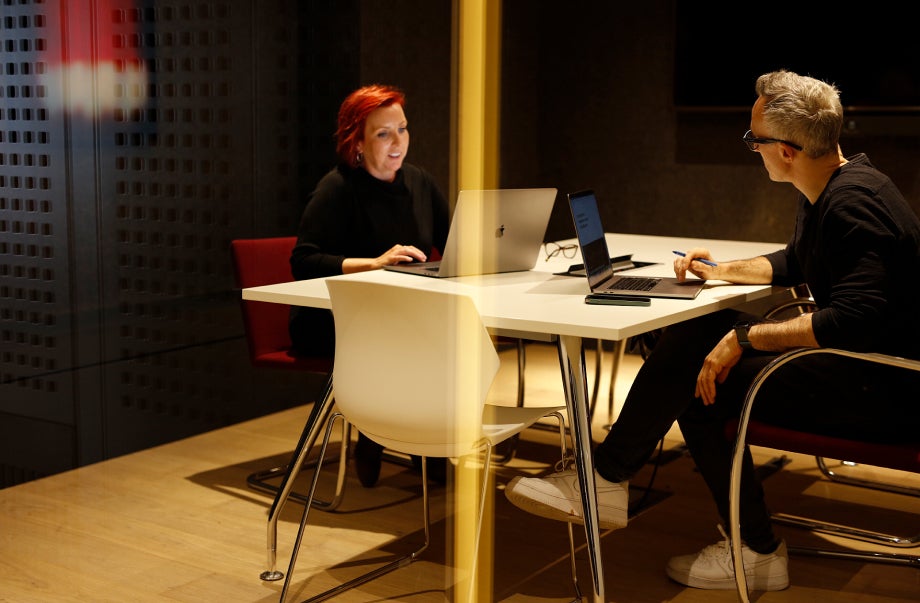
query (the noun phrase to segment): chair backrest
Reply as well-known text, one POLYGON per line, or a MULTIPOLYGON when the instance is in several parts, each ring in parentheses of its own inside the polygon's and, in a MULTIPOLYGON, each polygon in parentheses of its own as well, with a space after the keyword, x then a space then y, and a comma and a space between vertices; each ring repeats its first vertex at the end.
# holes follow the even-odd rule
POLYGON ((336 344, 333 378, 337 405, 349 422, 369 437, 389 448, 409 454, 449 457, 461 456, 474 450, 482 434, 482 413, 486 398, 499 367, 499 357, 472 299, 468 296, 350 279, 346 277, 327 280, 335 320, 336 344))
MULTIPOLYGON (((293 277, 290 266, 290 258, 297 237, 276 237, 272 238, 238 239, 231 241, 231 250, 237 286, 246 288, 292 281, 293 277)), ((254 364, 259 364, 260 358, 268 354, 289 350, 292 346, 288 330, 289 314, 289 306, 282 304, 247 301, 243 300, 242 305, 243 319, 251 358, 254 364)))

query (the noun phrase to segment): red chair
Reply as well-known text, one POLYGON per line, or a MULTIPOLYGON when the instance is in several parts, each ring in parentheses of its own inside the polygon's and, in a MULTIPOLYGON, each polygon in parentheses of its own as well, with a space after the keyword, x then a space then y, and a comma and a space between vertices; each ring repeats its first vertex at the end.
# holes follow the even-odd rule
MULTIPOLYGON (((920 496, 920 489, 893 483, 843 477, 830 470, 823 459, 830 458, 861 464, 916 473, 920 473, 920 433, 915 443, 897 445, 873 443, 819 435, 771 425, 750 419, 760 388, 773 372, 785 364, 805 355, 816 354, 830 354, 855 358, 868 363, 883 364, 920 372, 920 362, 882 354, 853 352, 827 348, 803 348, 782 354, 761 370, 748 391, 739 419, 726 426, 726 436, 735 441, 730 486, 730 535, 737 591, 741 601, 749 602, 746 577, 743 568, 740 528, 740 487, 742 462, 746 445, 756 445, 815 456, 822 472, 830 479, 838 482, 890 491, 911 496, 920 496)), ((895 547, 909 548, 920 546, 920 534, 902 536, 886 534, 866 529, 776 512, 772 518, 778 523, 804 528, 817 532, 895 547)), ((920 566, 920 555, 892 554, 841 548, 789 547, 789 552, 831 558, 920 566)))
MULTIPOLYGON (((288 333, 289 305, 243 300, 242 311, 251 361, 254 366, 305 371, 315 373, 330 374, 332 369, 332 358, 295 356, 291 352, 292 343, 288 333)), ((278 237, 255 239, 237 239, 230 242, 237 287, 247 288, 293 281, 289 260, 297 237, 278 237)))
MULTIPOLYGON (((242 300, 242 311, 251 363, 256 367, 298 371, 326 375, 326 382, 320 400, 315 403, 289 463, 250 474, 246 481, 253 489, 277 494, 268 513, 268 570, 261 575, 263 580, 278 580, 284 576, 275 570, 277 533, 277 522, 283 507, 289 498, 294 498, 306 504, 308 497, 293 491, 293 482, 313 444, 308 435, 316 421, 325 421, 331 409, 333 357, 294 356, 288 330, 289 305, 242 300), (282 479, 279 486, 269 480, 282 479)), ((240 289, 293 281, 289 260, 297 237, 276 237, 272 238, 240 239, 231 241, 231 251, 237 285, 240 289)), ((349 426, 344 422, 335 493, 329 502, 312 498, 312 506, 326 510, 335 509, 341 502, 344 486, 350 436, 349 426)))

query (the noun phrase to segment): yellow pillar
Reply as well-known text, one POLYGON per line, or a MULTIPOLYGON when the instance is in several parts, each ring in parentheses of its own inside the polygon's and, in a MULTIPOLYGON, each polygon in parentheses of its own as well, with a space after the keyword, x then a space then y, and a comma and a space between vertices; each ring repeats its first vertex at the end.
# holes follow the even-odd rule
MULTIPOLYGON (((499 189, 499 145, 501 0, 454 0, 454 46, 455 68, 454 86, 455 128, 453 134, 456 190, 499 189)), ((475 583, 463 572, 472 565, 476 530, 476 512, 480 506, 480 479, 485 468, 471 468, 467 469, 457 472, 455 483, 453 535, 453 550, 455 565, 461 572, 457 576, 455 600, 489 601, 493 590, 493 502, 491 483, 486 496, 475 583)), ((482 229, 461 233, 461 249, 477 249, 482 247, 482 229)), ((475 380, 479 375, 466 375, 460 377, 475 380)), ((478 254, 464 254, 460 258, 474 256, 478 254)))
POLYGON ((460 189, 483 189, 498 188, 499 160, 499 133, 501 34, 501 0, 459 0, 458 28, 459 48, 457 95, 457 142, 458 184, 460 189))

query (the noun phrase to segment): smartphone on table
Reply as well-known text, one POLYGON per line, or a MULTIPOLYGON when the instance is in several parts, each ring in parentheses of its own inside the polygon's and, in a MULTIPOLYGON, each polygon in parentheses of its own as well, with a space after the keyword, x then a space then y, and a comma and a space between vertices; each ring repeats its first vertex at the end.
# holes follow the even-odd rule
POLYGON ((627 296, 614 294, 596 293, 590 293, 585 298, 585 303, 595 305, 609 305, 632 306, 650 306, 652 298, 639 296, 627 296))

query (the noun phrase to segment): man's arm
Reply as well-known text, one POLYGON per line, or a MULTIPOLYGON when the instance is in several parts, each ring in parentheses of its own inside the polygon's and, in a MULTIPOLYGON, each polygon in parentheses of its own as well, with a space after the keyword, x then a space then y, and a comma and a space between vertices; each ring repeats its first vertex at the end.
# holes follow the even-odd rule
MULTIPOLYGON (((810 312, 790 319, 778 322, 766 322, 753 324, 748 330, 748 338, 752 347, 756 350, 779 352, 801 347, 819 347, 812 326, 812 317, 810 312)), ((737 335, 734 341, 737 345, 737 335)))
MULTIPOLYGON (((812 314, 804 314, 784 321, 755 323, 747 328, 748 340, 755 350, 772 351, 779 352, 798 347, 818 347, 811 325, 812 314)), ((714 403, 716 395, 716 384, 724 382, 730 370, 742 357, 744 350, 739 343, 736 330, 727 332, 704 360, 696 383, 695 396, 700 397, 706 405, 714 403)))
POLYGON ((703 248, 693 248, 687 252, 684 257, 679 257, 674 260, 674 271, 679 280, 683 280, 688 272, 706 280, 721 280, 738 284, 768 284, 772 282, 773 274, 772 264, 763 256, 759 256, 749 259, 726 261, 716 260, 712 258, 708 250, 703 248), (693 261, 697 258, 713 261, 717 264, 712 266, 699 261, 693 261))
MULTIPOLYGON (((685 257, 675 260, 674 271, 681 279, 688 271, 701 278, 725 281, 740 284, 770 284, 773 279, 773 268, 771 263, 764 255, 749 259, 729 261, 715 261, 717 265, 713 266, 693 261, 694 258, 713 260, 706 249, 690 249, 685 257)), ((810 314, 804 314, 784 321, 755 323, 747 328, 747 338, 752 348, 756 350, 779 352, 798 347, 817 347, 810 314)), ((706 405, 714 403, 716 395, 716 384, 724 382, 730 370, 740 359, 744 351, 739 342, 736 330, 727 332, 705 359, 698 376, 695 393, 706 405)))

